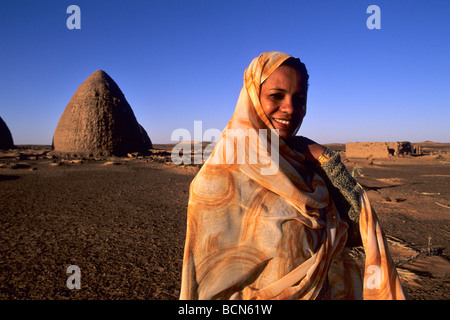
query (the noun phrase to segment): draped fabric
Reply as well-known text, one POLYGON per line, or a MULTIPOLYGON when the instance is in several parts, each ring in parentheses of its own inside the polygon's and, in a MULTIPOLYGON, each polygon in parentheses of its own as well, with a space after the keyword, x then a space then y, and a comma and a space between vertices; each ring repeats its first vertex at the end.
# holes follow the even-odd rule
POLYGON ((292 149, 280 138, 262 109, 259 98, 261 84, 290 56, 280 52, 267 52, 254 59, 244 72, 244 85, 240 93, 234 114, 219 138, 211 155, 191 183, 188 209, 187 226, 180 299, 405 299, 404 294, 388 249, 387 242, 365 192, 361 189, 360 231, 366 256, 366 272, 361 277, 358 267, 348 254, 346 247, 348 225, 341 217, 322 177, 305 164, 304 155, 292 149))

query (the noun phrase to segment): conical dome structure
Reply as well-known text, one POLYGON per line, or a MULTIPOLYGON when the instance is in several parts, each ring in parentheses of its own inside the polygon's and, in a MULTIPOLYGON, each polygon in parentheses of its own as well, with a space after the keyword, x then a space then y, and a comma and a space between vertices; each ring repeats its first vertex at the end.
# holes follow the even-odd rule
POLYGON ((132 152, 146 153, 152 146, 151 141, 143 127, 138 123, 132 110, 121 90, 111 77, 102 70, 97 70, 86 79, 75 92, 60 118, 53 137, 53 148, 55 153, 64 154, 89 155, 109 155, 122 156, 132 152))
POLYGON ((8 127, 1 117, 0 118, 0 149, 11 149, 15 148, 13 141, 13 139, 10 131, 8 127))

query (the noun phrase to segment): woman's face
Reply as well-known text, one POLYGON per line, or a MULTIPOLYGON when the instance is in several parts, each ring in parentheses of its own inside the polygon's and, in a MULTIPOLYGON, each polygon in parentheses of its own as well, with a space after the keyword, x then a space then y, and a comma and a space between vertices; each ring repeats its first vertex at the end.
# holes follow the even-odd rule
POLYGON ((284 65, 282 65, 269 76, 261 86, 260 101, 263 109, 275 129, 279 129, 279 134, 282 139, 288 138, 293 135, 295 129, 300 126, 306 113, 306 101, 307 89, 306 84, 302 79, 300 72, 292 67, 284 65))

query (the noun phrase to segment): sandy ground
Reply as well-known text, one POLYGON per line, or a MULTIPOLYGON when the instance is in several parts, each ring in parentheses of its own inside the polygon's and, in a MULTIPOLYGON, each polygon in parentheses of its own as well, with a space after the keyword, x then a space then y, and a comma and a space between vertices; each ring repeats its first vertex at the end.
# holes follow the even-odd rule
MULTIPOLYGON (((197 166, 176 166, 170 162, 170 146, 156 145, 153 155, 144 157, 115 158, 91 160, 76 159, 62 160, 47 157, 48 147, 25 147, 0 153, 0 299, 159 299, 177 299, 179 294, 184 243, 189 185, 198 170, 197 166), (65 284, 69 276, 66 272, 69 265, 78 265, 81 271, 81 289, 69 290, 65 284)), ((450 264, 448 260, 450 205, 450 145, 430 145, 425 156, 374 160, 368 159, 352 160, 344 159, 349 171, 359 175, 358 181, 366 187, 373 206, 389 239, 390 249, 406 291, 411 299, 446 300, 450 298, 449 287, 450 264)), ((361 260, 361 250, 354 250, 354 257, 361 260)), ((342 146, 333 144, 334 149, 339 151, 342 146)))

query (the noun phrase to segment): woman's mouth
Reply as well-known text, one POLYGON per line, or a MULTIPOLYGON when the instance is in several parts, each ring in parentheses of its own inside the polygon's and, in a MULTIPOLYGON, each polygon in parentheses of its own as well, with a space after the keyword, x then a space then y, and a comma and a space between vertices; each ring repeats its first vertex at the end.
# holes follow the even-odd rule
POLYGON ((276 118, 272 118, 274 122, 275 122, 282 128, 286 128, 290 127, 290 126, 292 122, 292 120, 288 120, 276 118))

